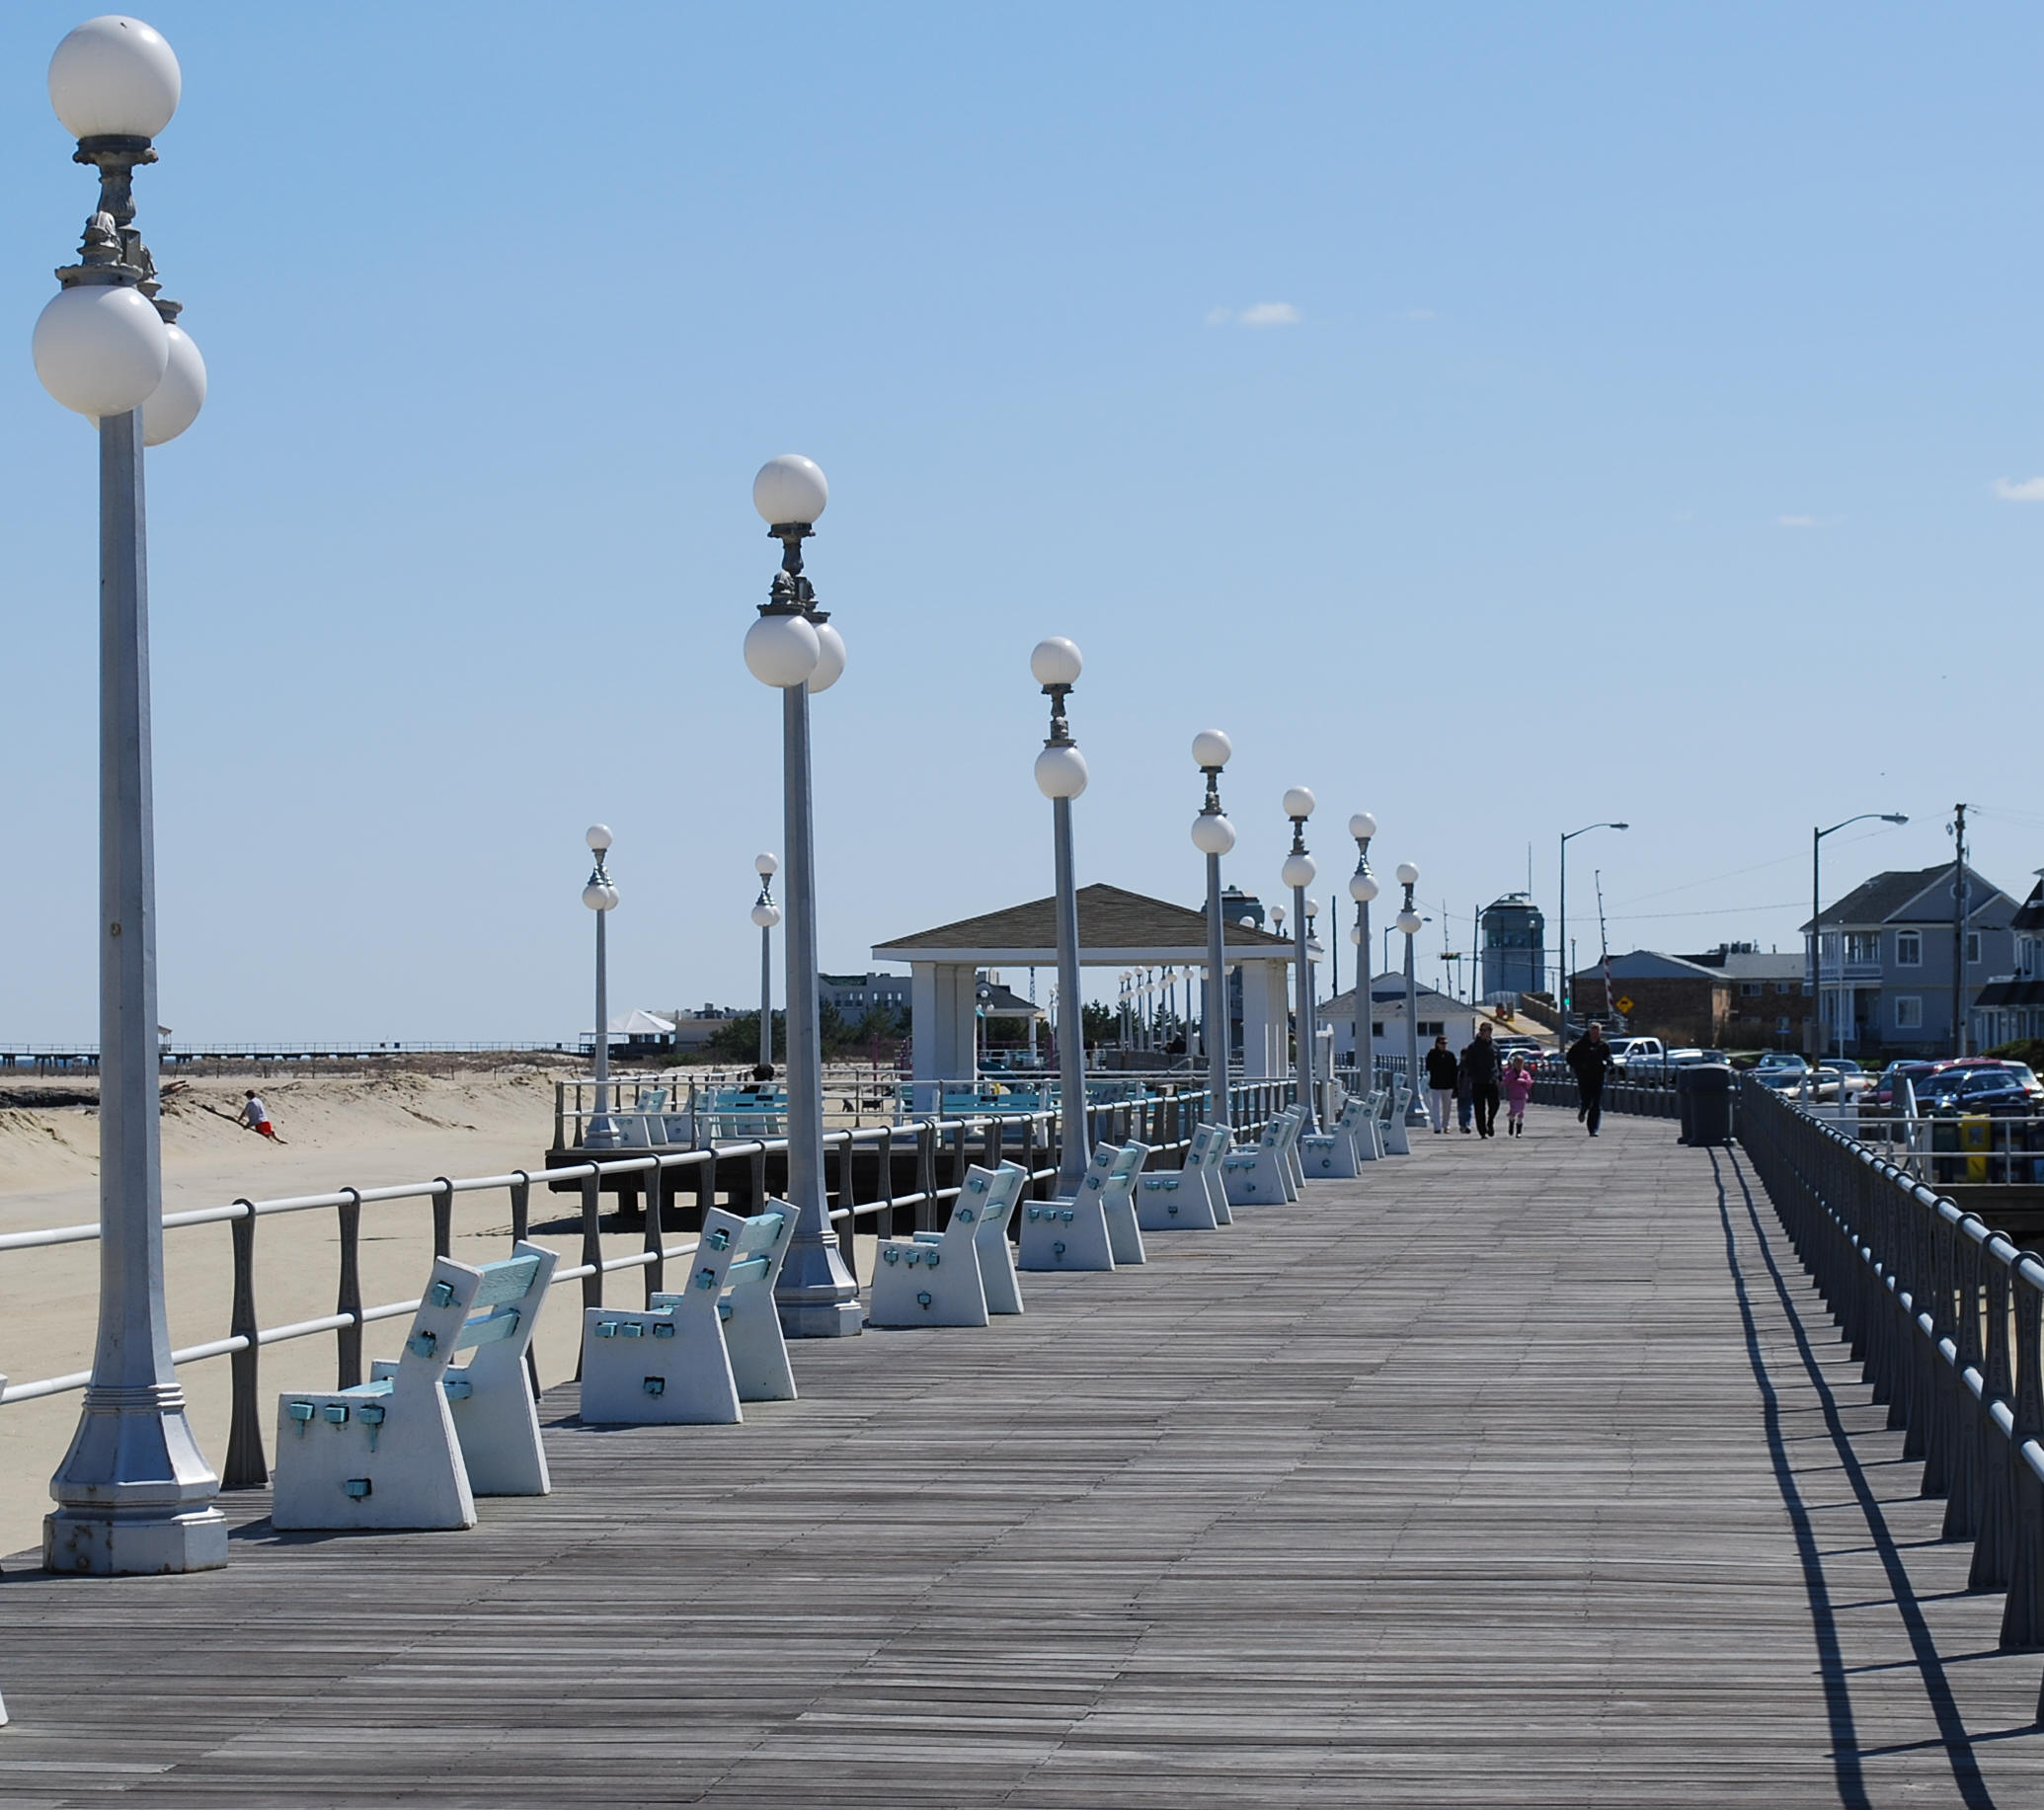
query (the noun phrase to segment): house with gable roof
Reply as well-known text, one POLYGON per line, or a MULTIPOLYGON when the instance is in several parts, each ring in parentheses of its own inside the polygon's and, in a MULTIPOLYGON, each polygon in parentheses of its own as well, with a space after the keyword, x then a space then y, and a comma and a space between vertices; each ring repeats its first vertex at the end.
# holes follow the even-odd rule
POLYGON ((1955 986, 1962 1014, 1968 1014, 1992 977, 2014 971, 2016 902, 1969 867, 1947 862, 1927 869, 1879 873, 1804 923, 1806 965, 1815 983, 1820 1024, 1833 1052, 1952 1055, 1955 986), (1955 949, 1954 923, 1963 911, 1963 949, 1955 949))

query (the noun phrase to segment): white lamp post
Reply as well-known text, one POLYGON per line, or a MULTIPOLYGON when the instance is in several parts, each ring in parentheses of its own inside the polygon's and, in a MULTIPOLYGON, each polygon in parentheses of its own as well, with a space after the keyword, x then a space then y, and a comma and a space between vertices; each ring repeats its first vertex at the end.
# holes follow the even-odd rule
POLYGON ((619 902, 619 893, 607 873, 605 856, 612 843, 611 830, 601 824, 590 826, 585 838, 595 862, 582 895, 583 903, 595 913, 595 1027, 592 1056, 594 1086, 593 1113, 584 1131, 582 1145, 589 1149, 608 1149, 620 1146, 623 1138, 609 1116, 606 934, 607 914, 619 902))
POLYGON ((133 225, 132 171, 157 159, 151 140, 171 121, 181 95, 181 69, 168 43, 141 21, 111 16, 83 24, 60 42, 48 68, 48 96, 82 162, 97 169, 101 191, 76 263, 57 272, 60 289, 36 324, 33 351, 38 377, 56 401, 98 423, 100 490, 100 892, 98 915, 101 1109, 99 1326, 92 1371, 75 1436, 49 1487, 57 1508, 44 1519, 43 1561, 51 1570, 102 1575, 168 1573, 216 1568, 227 1563, 226 1522, 214 1505, 219 1483, 195 1441, 172 1360, 164 1296, 152 772, 143 447, 169 441, 193 422, 204 397, 204 364, 161 292, 152 257, 133 225))
POLYGON ((1310 1134, 1316 1127, 1313 1099, 1313 1005, 1308 937, 1310 925, 1306 890, 1316 878, 1316 866, 1304 845, 1303 828, 1316 804, 1314 793, 1301 785, 1286 791, 1282 806, 1293 826, 1293 844, 1281 871, 1282 883, 1292 890, 1297 986, 1296 1062, 1298 1099, 1305 1116, 1303 1129, 1310 1134))
POLYGON ((1088 1163, 1078 934, 1073 868, 1071 803, 1085 791, 1089 776, 1086 761, 1070 736, 1065 703, 1083 669, 1082 655, 1068 638, 1053 636, 1038 643, 1031 656, 1031 671, 1051 704, 1050 732, 1033 767, 1039 791, 1053 802, 1059 999, 1055 1030, 1060 1062, 1060 1160, 1058 1186, 1061 1196, 1076 1196, 1088 1163))
POLYGON ((1568 842, 1594 829, 1609 828, 1623 831, 1630 827, 1624 821, 1594 824, 1561 835, 1559 840, 1557 948, 1559 973, 1557 987, 1558 1024, 1557 1033, 1557 1052, 1565 1052, 1568 1045, 1568 1027, 1571 982, 1566 934, 1566 859, 1568 842))
POLYGON ((1418 1062, 1418 1036, 1416 1018, 1416 974, 1414 940, 1424 921, 1414 905, 1414 889, 1420 877, 1417 865, 1407 862, 1396 867, 1395 876, 1404 891, 1404 901, 1395 920, 1395 926, 1405 937, 1404 981, 1405 986, 1406 1074, 1410 1099, 1416 1102, 1420 1096, 1417 1084, 1418 1062))
POLYGON ((1196 733, 1192 747, 1193 758, 1207 780, 1206 798, 1191 829, 1193 844, 1206 857, 1208 961, 1202 1035, 1206 1047, 1211 1123, 1227 1130, 1231 1123, 1228 1092, 1229 1035, 1220 861, 1235 846, 1236 834, 1222 809, 1217 786, 1232 750, 1229 738, 1218 729, 1196 733))
POLYGON ((788 1096, 788 1201, 796 1212, 796 1226, 774 1295, 783 1329, 790 1336, 841 1336, 859 1333, 863 1321, 856 1282, 844 1265, 827 1219, 824 1190, 823 1107, 809 698, 832 685, 845 668, 845 646, 803 573, 802 546, 827 503, 827 482, 818 465, 792 453, 768 460, 753 480, 752 504, 782 547, 782 566, 745 640, 745 662, 754 677, 782 694, 784 774, 786 1071, 788 1096))
POLYGON ((758 1067, 770 1070, 773 1064, 770 1002, 771 930, 781 922, 781 911, 771 895, 772 877, 778 868, 777 858, 769 851, 755 856, 754 869, 760 880, 759 894, 751 910, 751 920, 761 931, 761 944, 758 1067))
MULTIPOLYGON (((1828 827, 1813 826, 1812 855, 1812 986, 1811 1009, 1815 1012, 1816 1033, 1815 1048, 1820 1060, 1830 1053, 1830 1033, 1824 1016, 1821 962, 1821 842, 1827 836, 1859 822, 1877 820, 1898 826, 1908 825, 1908 816, 1899 813, 1879 814, 1868 813, 1855 816, 1828 827)), ((1847 994, 1841 984, 1839 1004, 1842 1013, 1847 994)), ((1840 1054, 1844 1053, 1845 1045, 1842 1029, 1839 1039, 1840 1054)), ((1842 947, 1839 974, 1843 978, 1844 964, 1842 947)))
POLYGON ((1358 846, 1358 863, 1349 883, 1349 893, 1358 909, 1351 939, 1358 951, 1354 1018, 1355 1057, 1359 1090, 1368 1094, 1374 1083, 1374 1045, 1370 1037, 1374 977, 1367 953, 1371 932, 1369 907, 1380 890, 1369 867, 1368 850, 1377 828, 1373 813, 1358 812, 1349 821, 1349 829, 1358 846))

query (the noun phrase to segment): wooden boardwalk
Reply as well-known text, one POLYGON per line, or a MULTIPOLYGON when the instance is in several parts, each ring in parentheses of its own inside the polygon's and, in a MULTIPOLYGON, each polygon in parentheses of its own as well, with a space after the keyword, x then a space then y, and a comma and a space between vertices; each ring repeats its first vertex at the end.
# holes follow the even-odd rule
POLYGON ((0 1586, 0 1804, 52 1806, 628 1805, 933 1806, 2034 1804, 2044 1797, 2044 1735, 2030 1729, 2044 1658, 1994 1652, 2000 1599, 1964 1595, 1967 1548, 1936 1544, 1937 1518, 1811 1297, 1739 1154, 1680 1149, 1668 1122, 1615 1120, 1591 1143, 1565 1112, 1535 1109, 1527 1140, 1420 1139, 1414 1156, 1212 1234, 1152 1239, 1153 1263, 1110 1277, 1030 1278, 1028 1315, 982 1332, 886 1333, 795 1348, 803 1400, 754 1409, 742 1429, 581 1430, 570 1388, 549 1395, 552 1498, 485 1504, 479 1529, 451 1535, 275 1536, 247 1495, 229 1571, 180 1580, 59 1581, 10 1563, 0 1586))

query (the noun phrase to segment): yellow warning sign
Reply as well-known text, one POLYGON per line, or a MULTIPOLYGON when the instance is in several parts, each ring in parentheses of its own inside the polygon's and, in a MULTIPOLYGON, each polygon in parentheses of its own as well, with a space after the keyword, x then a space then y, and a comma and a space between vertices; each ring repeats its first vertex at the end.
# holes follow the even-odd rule
POLYGON ((1627 996, 1621 996, 1614 1002, 1615 1010, 1621 1014, 1629 1014, 1633 1008, 1633 1001, 1627 996))

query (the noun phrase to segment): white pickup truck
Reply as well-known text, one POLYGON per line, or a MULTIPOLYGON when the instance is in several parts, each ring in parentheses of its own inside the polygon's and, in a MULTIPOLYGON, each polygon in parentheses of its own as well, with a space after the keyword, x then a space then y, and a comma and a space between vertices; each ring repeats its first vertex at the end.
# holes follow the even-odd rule
POLYGON ((1612 1041, 1612 1074, 1633 1080, 1661 1078, 1669 1069, 1668 1053, 1662 1041, 1654 1037, 1630 1037, 1612 1041))

